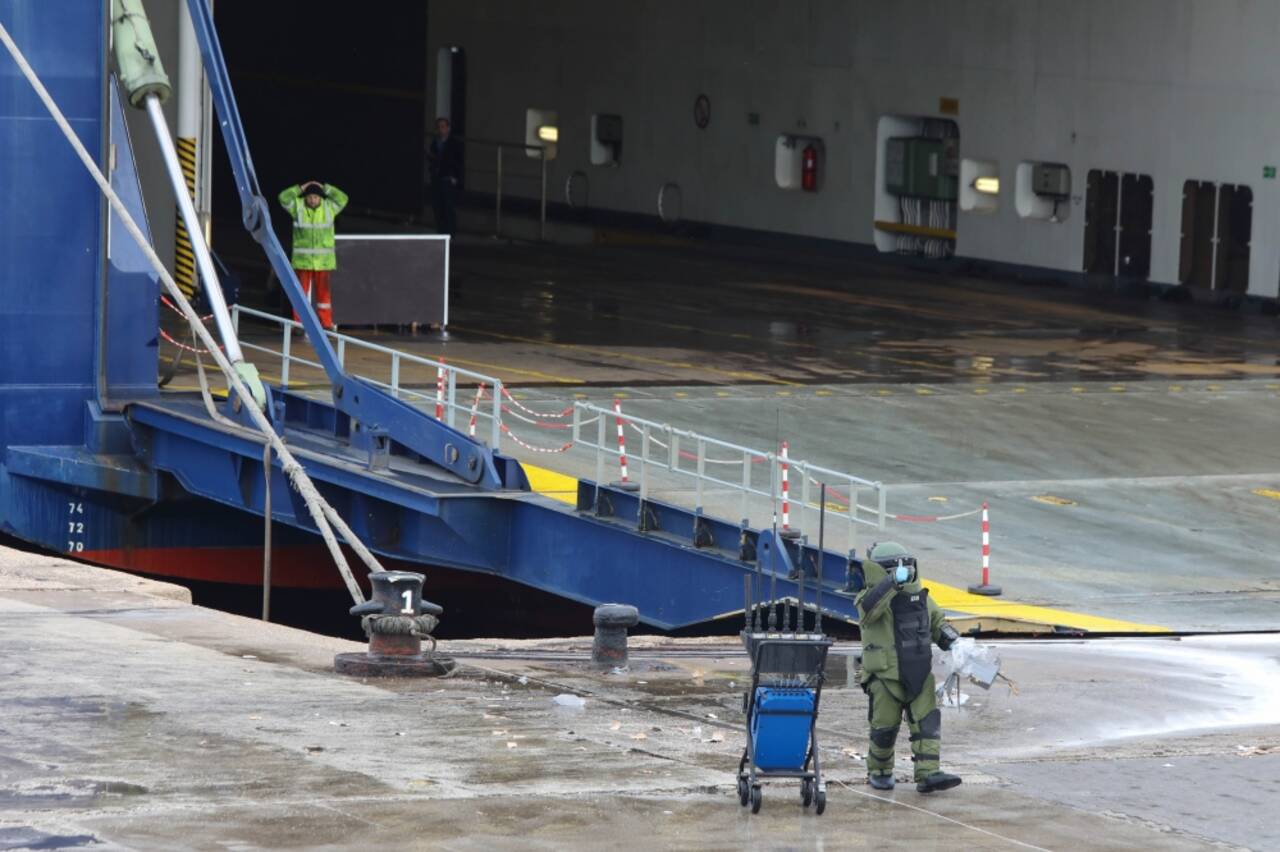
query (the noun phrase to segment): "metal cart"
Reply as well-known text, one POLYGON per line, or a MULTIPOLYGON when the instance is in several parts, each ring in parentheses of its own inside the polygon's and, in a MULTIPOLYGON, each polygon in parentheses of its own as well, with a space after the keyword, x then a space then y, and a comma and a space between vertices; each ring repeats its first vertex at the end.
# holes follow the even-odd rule
POLYGON ((746 715, 746 746, 739 764, 737 786, 740 804, 757 814, 762 804, 761 779, 782 778, 799 778, 802 806, 814 805, 816 814, 823 814, 826 804, 826 786, 821 773, 816 728, 826 660, 832 642, 820 633, 744 632, 742 637, 752 660, 752 677, 750 689, 744 696, 744 711, 746 715))

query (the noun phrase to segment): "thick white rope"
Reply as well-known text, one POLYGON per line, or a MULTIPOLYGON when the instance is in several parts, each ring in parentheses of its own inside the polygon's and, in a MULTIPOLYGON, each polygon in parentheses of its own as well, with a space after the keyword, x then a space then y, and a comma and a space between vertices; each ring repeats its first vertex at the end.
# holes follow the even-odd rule
POLYGON ((317 491, 312 481, 253 401, 252 393, 227 359, 150 244, 108 181, 81 142, 4 26, 0 23, 0 39, 111 206, 162 282, 169 295, 224 374, 231 388, 238 394, 255 425, 280 458, 282 470, 303 499, 333 558, 352 597, 357 604, 365 602, 364 596, 343 555, 330 526, 332 520, 348 543, 373 570, 382 570, 380 565, 317 491))

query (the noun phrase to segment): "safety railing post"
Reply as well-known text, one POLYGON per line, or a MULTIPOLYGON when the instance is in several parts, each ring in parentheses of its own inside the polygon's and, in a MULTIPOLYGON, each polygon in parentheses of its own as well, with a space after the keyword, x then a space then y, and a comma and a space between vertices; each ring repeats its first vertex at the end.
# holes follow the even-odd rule
POLYGON ((540 158, 540 178, 541 182, 540 199, 539 228, 539 241, 545 240, 546 213, 547 207, 547 164, 546 149, 542 148, 540 158))
POLYGON ((346 368, 345 367, 345 356, 346 340, 344 336, 339 335, 337 340, 336 355, 339 366, 346 368))
POLYGON ((240 312, 238 303, 231 306, 232 327, 238 338, 240 329, 240 312))
POLYGON ((877 482, 875 486, 878 496, 878 530, 884 530, 886 521, 886 493, 881 483, 877 482))
POLYGON ((802 532, 807 528, 805 525, 806 513, 809 509, 810 495, 810 485, 808 467, 808 462, 800 462, 797 467, 802 477, 801 498, 801 506, 798 515, 798 522, 797 529, 802 532))
POLYGON ((503 146, 498 145, 496 149, 497 154, 496 171, 495 204, 495 217, 494 236, 497 237, 501 235, 501 217, 503 186, 503 146))
POLYGON ((293 328, 292 324, 286 322, 284 326, 283 338, 282 342, 281 381, 282 388, 288 389, 289 384, 289 379, 291 351, 291 341, 293 328))
POLYGON ((648 467, 651 435, 650 428, 646 423, 642 430, 642 444, 640 478, 640 499, 642 503, 646 500, 648 492, 648 467))
POLYGON ((856 528, 858 520, 858 490, 854 482, 851 477, 849 484, 849 506, 848 510, 849 522, 849 536, 848 549, 851 556, 856 555, 856 528))
POLYGON ((607 424, 603 410, 596 410, 597 433, 595 446, 596 464, 595 478, 597 493, 596 504, 599 508, 599 490, 601 486, 604 474, 604 450, 606 439, 607 424))
POLYGON ((456 404, 457 374, 456 370, 452 368, 447 368, 447 410, 446 423, 452 428, 454 425, 456 404))
POLYGON ((504 387, 502 382, 496 379, 493 383, 491 442, 492 449, 496 451, 500 449, 501 439, 501 403, 504 387))
POLYGON ((580 442, 581 415, 581 408, 576 402, 573 404, 572 419, 571 444, 576 445, 580 442))
POLYGON ((667 425, 663 427, 667 436, 668 452, 668 462, 669 470, 674 473, 679 473, 679 447, 680 437, 678 433, 675 433, 671 426, 667 425))
POLYGON ((705 465, 705 442, 700 434, 697 438, 697 455, 696 462, 697 468, 696 477, 696 511, 701 513, 704 506, 704 487, 705 465))
POLYGON ((741 499, 741 517, 744 525, 748 524, 749 518, 749 499, 751 487, 751 461, 752 457, 750 451, 744 449, 742 466, 743 464, 741 499))
POLYGON ((391 376, 390 381, 392 396, 398 398, 399 396, 400 374, 400 355, 393 352, 391 362, 391 376))

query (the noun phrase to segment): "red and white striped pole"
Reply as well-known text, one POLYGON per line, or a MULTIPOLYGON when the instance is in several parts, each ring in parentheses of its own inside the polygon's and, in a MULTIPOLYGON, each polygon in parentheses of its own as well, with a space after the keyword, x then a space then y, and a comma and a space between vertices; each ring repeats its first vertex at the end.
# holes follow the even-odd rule
POLYGON ((444 410, 445 367, 442 359, 437 371, 437 392, 435 412, 435 416, 438 421, 443 420, 444 410))
POLYGON ((982 566, 981 583, 977 585, 971 585, 967 588, 970 593, 988 596, 996 596, 1002 594, 1002 589, 990 583, 990 531, 988 505, 985 501, 982 505, 981 524, 982 539, 981 562, 982 566))
POLYGON ((788 538, 794 538, 799 536, 799 531, 790 529, 789 498, 789 442, 782 441, 780 451, 781 472, 782 528, 779 535, 788 538))
POLYGON ((614 409, 616 421, 620 468, 620 479, 614 486, 627 490, 638 490, 638 485, 629 481, 625 448, 625 436, 620 399, 615 397, 614 409))
POLYGON ((478 407, 484 394, 485 388, 485 383, 481 382, 478 387, 470 413, 469 426, 469 436, 474 438, 476 434, 477 417, 478 407))

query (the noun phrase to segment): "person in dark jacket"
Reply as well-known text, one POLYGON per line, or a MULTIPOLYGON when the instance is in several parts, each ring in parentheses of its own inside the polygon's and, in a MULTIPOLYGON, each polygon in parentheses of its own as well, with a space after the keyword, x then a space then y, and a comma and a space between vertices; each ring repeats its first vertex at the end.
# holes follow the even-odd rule
POLYGON ((448 118, 441 117, 436 120, 437 134, 430 147, 428 155, 429 176, 431 180, 432 202, 437 232, 452 235, 456 232, 456 199, 462 176, 462 155, 461 142, 451 135, 451 126, 448 118))
POLYGON ((915 558, 896 542, 874 544, 862 564, 864 586, 855 599, 863 645, 861 684, 869 700, 870 746, 867 759, 868 781, 875 789, 886 790, 894 788, 895 744, 904 711, 908 720, 917 791, 925 793, 949 789, 961 783, 960 777, 940 771, 941 715, 936 705, 935 682, 931 670, 933 642, 946 651, 959 637, 920 582, 915 558))

